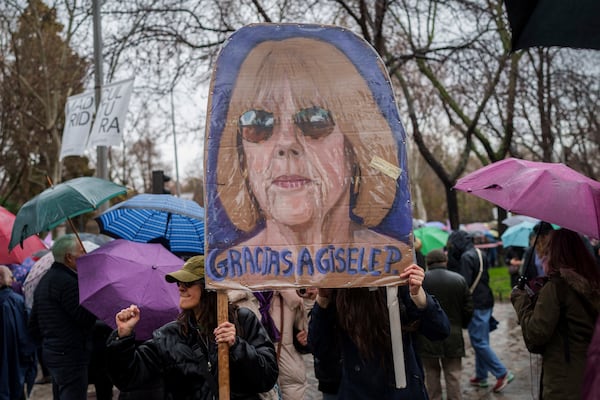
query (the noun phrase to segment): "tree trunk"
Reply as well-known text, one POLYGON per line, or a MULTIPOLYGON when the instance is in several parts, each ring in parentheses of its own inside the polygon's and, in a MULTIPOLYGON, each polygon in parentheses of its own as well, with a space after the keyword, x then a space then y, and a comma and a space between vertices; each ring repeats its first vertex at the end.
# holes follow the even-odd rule
POLYGON ((445 189, 447 202, 448 214, 451 230, 458 230, 459 226, 459 214, 457 196, 457 191, 453 190, 451 186, 446 186, 445 189))

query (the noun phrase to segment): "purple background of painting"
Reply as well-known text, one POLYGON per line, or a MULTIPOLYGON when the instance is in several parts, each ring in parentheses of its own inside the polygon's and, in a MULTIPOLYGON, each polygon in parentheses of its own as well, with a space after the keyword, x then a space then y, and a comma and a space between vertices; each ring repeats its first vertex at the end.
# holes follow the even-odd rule
MULTIPOLYGON (((253 232, 245 233, 237 230, 226 214, 218 197, 216 188, 218 151, 221 135, 225 127, 225 123, 231 96, 241 64, 252 49, 263 41, 280 40, 296 37, 305 37, 325 41, 341 50, 353 63, 367 83, 398 144, 398 157, 401 174, 397 182, 398 189, 392 208, 379 225, 372 229, 407 243, 412 227, 412 217, 406 158, 405 139, 406 135, 399 117, 392 89, 386 75, 382 73, 375 61, 379 57, 373 48, 365 41, 347 29, 331 26, 292 24, 255 24, 241 28, 230 37, 219 55, 213 75, 214 83, 212 97, 212 105, 209 111, 209 129, 205 151, 206 162, 205 181, 207 203, 206 214, 208 251, 214 250, 219 251, 247 239, 264 228, 260 224, 253 232)), ((360 219, 350 212, 350 217, 360 224, 360 219)), ((351 208, 354 201, 351 197, 351 208)))

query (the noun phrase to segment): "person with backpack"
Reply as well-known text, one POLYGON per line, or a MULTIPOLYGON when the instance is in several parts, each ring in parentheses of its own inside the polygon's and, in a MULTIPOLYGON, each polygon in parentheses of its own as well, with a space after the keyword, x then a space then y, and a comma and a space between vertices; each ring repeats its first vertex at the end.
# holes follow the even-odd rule
POLYGON ((483 388, 488 388, 487 378, 489 373, 496 377, 496 382, 492 390, 496 393, 501 392, 514 378, 513 373, 507 369, 490 346, 489 336, 490 330, 490 321, 494 321, 492 317, 492 312, 494 304, 494 298, 489 285, 488 263, 479 250, 475 248, 471 234, 465 231, 459 230, 451 233, 447 241, 448 255, 448 269, 463 275, 472 293, 474 308, 473 316, 468 326, 468 331, 471 344, 475 352, 475 376, 470 379, 470 385, 483 388))

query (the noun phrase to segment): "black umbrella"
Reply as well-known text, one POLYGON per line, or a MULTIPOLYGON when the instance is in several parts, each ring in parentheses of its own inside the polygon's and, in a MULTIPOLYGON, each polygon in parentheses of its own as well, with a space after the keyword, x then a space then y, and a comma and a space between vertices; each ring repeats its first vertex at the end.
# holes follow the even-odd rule
POLYGON ((554 46, 578 48, 600 49, 600 1, 596 0, 504 0, 512 33, 512 40, 511 45, 513 51, 537 46, 544 47, 554 46))

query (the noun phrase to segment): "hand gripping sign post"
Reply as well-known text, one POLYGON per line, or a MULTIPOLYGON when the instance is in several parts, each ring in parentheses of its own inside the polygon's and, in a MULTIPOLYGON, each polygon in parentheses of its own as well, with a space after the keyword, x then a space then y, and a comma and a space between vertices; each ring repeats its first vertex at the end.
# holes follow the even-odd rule
POLYGON ((405 150, 405 133, 400 121, 390 81, 382 61, 370 45, 348 30, 332 26, 289 24, 258 24, 244 27, 231 36, 218 57, 211 82, 205 150, 207 288, 218 289, 247 288, 254 291, 308 286, 321 288, 388 287, 388 302, 391 322, 397 387, 406 386, 396 285, 406 284, 398 276, 413 260, 411 235, 412 219, 405 150))

